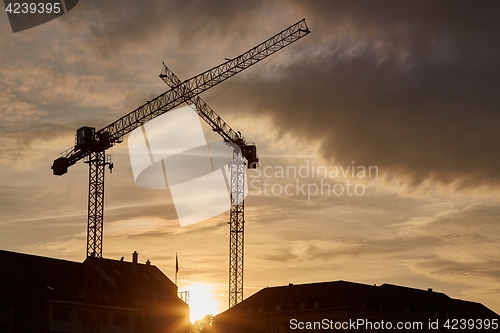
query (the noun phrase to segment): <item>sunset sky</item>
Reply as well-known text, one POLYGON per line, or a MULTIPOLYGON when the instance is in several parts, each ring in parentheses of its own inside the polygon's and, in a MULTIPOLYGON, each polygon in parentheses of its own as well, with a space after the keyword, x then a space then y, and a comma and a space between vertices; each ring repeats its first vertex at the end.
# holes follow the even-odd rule
MULTIPOLYGON (((499 1, 182 1, 84 0, 64 16, 43 25, 13 34, 6 13, 0 13, 0 249, 77 261, 85 260, 87 212, 88 166, 80 161, 63 176, 53 176, 50 167, 60 152, 74 145, 76 129, 82 126, 103 127, 169 89, 159 77, 163 62, 184 80, 240 54, 305 17, 312 33, 275 55, 202 94, 202 98, 233 128, 257 145, 261 168, 247 171, 251 189, 246 201, 244 297, 267 286, 341 280, 371 284, 387 283, 442 292, 452 297, 479 302, 500 313, 500 38, 499 1)), ((179 256, 179 290, 200 288, 218 302, 206 311, 219 312, 228 307, 229 212, 195 225, 180 227, 169 191, 142 189, 135 184, 126 140, 108 151, 114 158, 113 174, 106 173, 104 241, 103 254, 106 258, 131 260, 131 252, 138 251, 140 263, 149 260, 174 281, 176 251, 179 256)), ((203 123, 208 141, 221 140, 203 123)))

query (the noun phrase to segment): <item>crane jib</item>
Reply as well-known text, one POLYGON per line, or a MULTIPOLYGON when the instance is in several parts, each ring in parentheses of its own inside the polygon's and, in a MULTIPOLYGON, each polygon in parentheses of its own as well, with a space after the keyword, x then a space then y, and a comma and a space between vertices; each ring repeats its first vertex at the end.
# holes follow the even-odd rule
POLYGON ((194 98, 201 93, 235 75, 271 55, 310 33, 304 18, 298 22, 242 54, 200 74, 184 81, 175 87, 165 92, 114 122, 95 132, 95 137, 87 145, 78 148, 73 147, 65 151, 62 156, 55 160, 52 167, 54 175, 61 175, 67 172, 68 167, 95 152, 101 152, 120 142, 125 135, 150 120, 194 98))
MULTIPOLYGON (((257 156, 256 147, 254 144, 248 144, 244 139, 239 132, 235 132, 231 127, 218 116, 212 108, 202 100, 200 96, 187 101, 197 114, 211 126, 213 131, 217 133, 227 142, 231 142, 235 144, 240 148, 244 158, 248 161, 247 165, 249 169, 254 169, 259 165, 259 160, 257 156)), ((180 80, 172 70, 171 70, 164 64, 160 77, 166 84, 173 88, 181 84, 180 80)))

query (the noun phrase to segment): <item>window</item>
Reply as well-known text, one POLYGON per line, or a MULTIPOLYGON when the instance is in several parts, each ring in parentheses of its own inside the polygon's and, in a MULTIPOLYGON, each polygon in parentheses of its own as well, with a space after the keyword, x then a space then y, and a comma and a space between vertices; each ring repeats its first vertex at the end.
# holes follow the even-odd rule
POLYGON ((275 309, 277 310, 275 311, 280 311, 281 309, 281 305, 279 304, 277 304, 275 309))
POLYGON ((100 312, 98 316, 99 318, 99 322, 103 324, 107 324, 108 320, 107 321, 108 317, 108 314, 105 312, 100 312))
MULTIPOLYGON (((98 316, 99 318, 100 323, 105 324, 107 324, 108 320, 108 314, 105 312, 100 312, 98 316)), ((79 310, 78 308, 78 321, 83 321, 84 319, 84 308, 80 308, 79 310)))
POLYGON ((53 307, 52 310, 52 320, 57 321, 70 321, 71 309, 69 308, 57 307, 53 307))
POLYGON ((289 303, 287 307, 288 310, 293 310, 293 303, 289 303))
POLYGON ((263 306, 259 306, 258 308, 258 312, 263 312, 263 306))
POLYGON ((300 308, 302 309, 306 309, 306 302, 305 304, 304 302, 300 304, 300 308))
POLYGON ((319 301, 315 301, 314 304, 314 308, 319 308, 319 301))
POLYGON ((252 312, 252 307, 247 307, 247 312, 250 312, 248 313, 252 312))
POLYGON ((129 315, 123 314, 114 314, 114 319, 113 324, 116 326, 125 327, 129 327, 130 325, 130 320, 129 315))
POLYGON ((76 288, 73 291, 73 296, 76 297, 80 298, 84 298, 85 296, 84 290, 76 288))

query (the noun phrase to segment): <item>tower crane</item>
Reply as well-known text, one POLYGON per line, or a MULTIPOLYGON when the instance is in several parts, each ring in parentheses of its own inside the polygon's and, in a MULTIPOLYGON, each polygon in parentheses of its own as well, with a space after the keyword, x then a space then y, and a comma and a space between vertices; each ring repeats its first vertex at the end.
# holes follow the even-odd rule
MULTIPOLYGON (((200 100, 197 96, 212 87, 226 80, 287 46, 310 33, 304 18, 246 52, 238 56, 182 82, 164 65, 161 76, 166 83, 175 83, 172 88, 108 125, 97 131, 91 127, 81 127, 76 132, 76 144, 63 152, 59 158, 55 159, 52 166, 53 174, 61 176, 67 172, 69 167, 82 160, 89 165, 89 179, 86 262, 84 329, 84 333, 99 332, 99 320, 98 313, 101 297, 100 287, 101 273, 99 262, 102 257, 104 202, 104 183, 105 167, 112 169, 113 165, 106 150, 123 141, 123 137, 135 129, 158 116, 186 102, 200 100)), ((230 142, 240 142, 244 149, 235 157, 241 161, 237 168, 232 168, 231 187, 240 187, 235 193, 243 193, 243 172, 244 168, 243 157, 247 155, 250 167, 255 166, 258 161, 252 160, 256 154, 251 145, 247 145, 241 137, 227 126, 210 108, 197 113, 214 126, 223 137, 227 136, 230 142)), ((234 216, 238 219, 231 222, 231 235, 235 234, 242 247, 243 237, 243 200, 232 196, 231 201, 237 203, 234 216)), ((234 279, 242 281, 242 260, 236 265, 234 279)), ((234 305, 243 296, 236 289, 234 295, 234 305)), ((242 253, 236 253, 235 258, 242 257, 242 253)))
MULTIPOLYGON (((199 115, 203 119, 211 126, 213 131, 217 133, 223 138, 225 142, 230 142, 236 145, 239 149, 233 151, 233 159, 231 163, 231 194, 230 217, 229 222, 230 226, 229 283, 229 308, 243 301, 244 243, 244 186, 245 182, 244 175, 244 159, 247 159, 247 165, 249 169, 255 169, 258 165, 258 161, 255 145, 247 143, 240 132, 236 132, 226 123, 198 96, 188 101, 191 106, 199 115)), ((181 84, 181 80, 164 64, 160 78, 168 85, 173 88, 181 84)))

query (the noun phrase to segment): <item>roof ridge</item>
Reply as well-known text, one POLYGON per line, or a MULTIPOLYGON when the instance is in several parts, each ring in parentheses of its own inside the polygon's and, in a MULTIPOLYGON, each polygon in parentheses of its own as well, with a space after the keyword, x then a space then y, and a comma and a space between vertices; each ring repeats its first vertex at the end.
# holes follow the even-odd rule
POLYGON ((29 257, 35 257, 47 259, 57 261, 62 261, 74 263, 81 263, 81 262, 65 259, 49 257, 41 255, 35 254, 26 253, 18 252, 13 251, 5 250, 0 249, 0 253, 3 252, 6 254, 22 256, 29 257))

